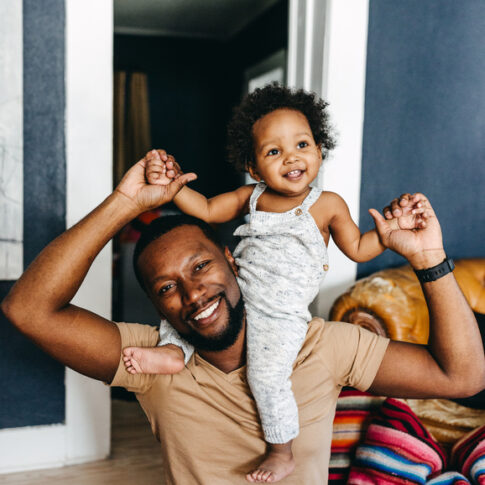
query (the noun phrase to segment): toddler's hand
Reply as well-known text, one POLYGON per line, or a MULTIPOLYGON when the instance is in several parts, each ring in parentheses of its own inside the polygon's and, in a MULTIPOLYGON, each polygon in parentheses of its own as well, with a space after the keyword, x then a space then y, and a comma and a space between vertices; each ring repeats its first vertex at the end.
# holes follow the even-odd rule
POLYGON ((390 227, 393 229, 423 229, 426 225, 427 214, 425 210, 423 202, 425 199, 422 194, 411 194, 408 193, 400 195, 399 199, 394 199, 383 211, 385 217, 389 222, 390 227))
POLYGON ((167 185, 181 176, 183 173, 180 167, 172 155, 167 154, 165 150, 152 150, 146 154, 146 161, 145 176, 149 184, 156 185, 167 185))

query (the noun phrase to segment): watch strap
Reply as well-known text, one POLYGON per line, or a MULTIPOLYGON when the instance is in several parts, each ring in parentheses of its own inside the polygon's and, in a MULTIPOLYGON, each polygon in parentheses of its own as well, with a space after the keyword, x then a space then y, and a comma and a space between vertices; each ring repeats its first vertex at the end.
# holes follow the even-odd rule
POLYGON ((420 282, 431 282, 436 280, 440 278, 453 271, 455 267, 453 260, 450 258, 445 258, 443 262, 433 267, 425 269, 418 270, 414 270, 420 282))

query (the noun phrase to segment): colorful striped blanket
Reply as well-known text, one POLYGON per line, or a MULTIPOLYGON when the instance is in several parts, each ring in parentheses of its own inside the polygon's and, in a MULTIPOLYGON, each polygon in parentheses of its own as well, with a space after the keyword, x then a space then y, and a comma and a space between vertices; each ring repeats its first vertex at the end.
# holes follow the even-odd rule
POLYGON ((440 473, 446 466, 446 456, 444 451, 432 437, 409 407, 402 402, 394 399, 386 399, 378 412, 374 417, 368 429, 364 443, 357 448, 356 456, 349 477, 348 483, 356 485, 396 483, 397 484, 408 483, 425 484, 428 479, 440 473))
POLYGON ((411 409, 404 402, 390 398, 384 400, 354 391, 345 391, 337 408, 329 474, 329 483, 333 485, 347 483, 351 485, 420 484, 446 485, 450 484, 461 485, 471 483, 478 485, 485 485, 485 425, 462 438, 453 448, 450 461, 451 465, 447 472, 448 461, 445 450, 436 442, 411 409), (380 401, 382 406, 371 416, 370 410, 379 406, 380 401), (351 461, 352 465, 347 480, 347 472, 351 461), (360 439, 366 427, 365 440, 360 439), (356 447, 355 458, 352 452, 356 447))
POLYGON ((381 397, 377 397, 367 393, 348 388, 344 388, 340 394, 337 404, 336 412, 333 425, 333 432, 329 470, 329 485, 344 485, 347 481, 351 465, 354 459, 357 446, 363 439, 367 430, 372 412, 378 410, 385 398, 381 397))

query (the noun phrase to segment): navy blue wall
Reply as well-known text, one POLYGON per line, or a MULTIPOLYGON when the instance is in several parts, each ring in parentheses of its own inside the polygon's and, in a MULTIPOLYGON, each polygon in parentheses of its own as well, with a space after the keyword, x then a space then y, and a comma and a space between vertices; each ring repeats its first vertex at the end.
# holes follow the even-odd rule
MULTIPOLYGON (((65 230, 65 145, 64 122, 65 99, 64 76, 64 29, 65 21, 64 0, 23 0, 24 140, 24 266, 28 265, 46 244, 65 230)), ((15 330, 0 312, 0 340, 2 344, 2 357, 0 361, 0 372, 3 389, 0 410, 0 428, 7 428, 65 422, 65 408, 64 367, 53 360, 15 330)), ((0 282, 0 300, 6 295, 13 282, 0 282)))
MULTIPOLYGON (((467 0, 460 2, 453 0, 405 0, 398 2, 383 0, 371 0, 370 5, 367 62, 360 226, 365 231, 373 226, 367 211, 369 207, 381 208, 394 197, 404 192, 423 192, 429 197, 441 221, 447 253, 453 257, 485 257, 485 2, 481 0, 467 0)), ((382 268, 402 264, 404 260, 389 252, 370 262, 358 266, 358 274, 362 276, 382 268)))

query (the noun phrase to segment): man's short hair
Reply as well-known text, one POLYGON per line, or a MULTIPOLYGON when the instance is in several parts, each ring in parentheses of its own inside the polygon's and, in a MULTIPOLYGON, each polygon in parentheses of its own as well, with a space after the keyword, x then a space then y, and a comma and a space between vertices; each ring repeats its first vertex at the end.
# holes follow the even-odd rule
POLYGON ((141 274, 138 267, 138 260, 141 254, 148 245, 165 234, 178 227, 186 225, 199 227, 206 237, 216 245, 223 251, 223 245, 216 231, 207 223, 197 218, 184 214, 159 217, 154 220, 142 230, 141 235, 136 244, 133 257, 133 264, 134 270, 137 280, 142 288, 146 291, 145 285, 141 274))

